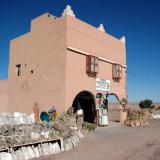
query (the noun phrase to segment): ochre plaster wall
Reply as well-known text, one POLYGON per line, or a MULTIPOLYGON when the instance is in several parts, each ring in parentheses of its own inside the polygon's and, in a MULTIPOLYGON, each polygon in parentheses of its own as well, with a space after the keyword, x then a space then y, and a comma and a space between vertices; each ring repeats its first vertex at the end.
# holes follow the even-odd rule
POLYGON ((70 16, 67 16, 67 45, 90 53, 96 56, 105 58, 118 63, 121 64, 126 65, 126 57, 125 44, 118 39, 112 36, 111 36, 107 33, 100 31, 96 28, 78 19, 76 19, 70 16))
POLYGON ((11 41, 10 48, 10 57, 8 83, 8 92, 9 104, 7 110, 12 112, 17 111, 30 113, 33 112, 33 106, 35 102, 39 103, 40 111, 47 110, 54 105, 58 111, 63 111, 72 105, 74 99, 77 94, 82 91, 88 91, 96 95, 96 78, 90 77, 86 74, 86 56, 67 49, 69 46, 86 52, 96 56, 101 57, 119 64, 123 65, 122 79, 118 82, 114 82, 112 78, 112 64, 101 60, 99 62, 99 74, 96 76, 111 81, 111 93, 115 93, 120 98, 126 96, 126 77, 125 73, 126 69, 126 52, 124 43, 106 33, 99 31, 98 29, 83 22, 78 19, 68 15, 57 18, 47 13, 31 21, 31 31, 26 34, 11 41), (17 77, 16 68, 16 64, 21 64, 21 75, 17 77))
POLYGON ((59 111, 63 110, 64 105, 64 101, 65 73, 65 69, 66 63, 65 59, 66 45, 66 36, 65 17, 55 19, 54 17, 48 17, 48 14, 45 14, 33 21, 31 27, 33 30, 27 34, 11 41, 10 54, 9 77, 9 106, 8 110, 10 111, 33 112, 33 106, 35 102, 39 103, 40 110, 48 110, 51 106, 55 105, 59 111), (18 77, 16 74, 16 64, 21 64, 21 75, 18 77), (33 71, 33 73, 30 72, 33 71))
POLYGON ((8 81, 6 80, 0 80, 0 112, 6 112, 7 111, 8 101, 8 81))
MULTIPOLYGON (((99 74, 97 74, 97 78, 101 78, 106 80, 110 80, 111 84, 111 89, 110 93, 116 94, 119 98, 126 97, 126 53, 125 44, 119 40, 113 37, 106 33, 100 31, 96 28, 89 25, 81 21, 70 16, 67 16, 67 46, 90 54, 99 57, 101 57, 119 64, 123 65, 122 72, 122 78, 119 82, 115 82, 112 78, 112 63, 108 63, 99 59, 99 74)), ((66 76, 66 99, 65 106, 67 107, 72 104, 74 99, 78 93, 85 90, 90 92, 96 96, 96 78, 90 77, 86 74, 86 55, 85 55, 69 50, 67 52, 67 62, 66 69, 67 67, 66 76)))

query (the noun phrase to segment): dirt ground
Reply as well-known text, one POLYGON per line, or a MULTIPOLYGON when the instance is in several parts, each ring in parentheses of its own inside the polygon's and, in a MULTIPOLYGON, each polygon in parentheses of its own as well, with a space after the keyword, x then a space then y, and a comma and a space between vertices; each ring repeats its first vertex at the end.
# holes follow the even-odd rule
POLYGON ((119 123, 114 122, 110 122, 109 126, 105 127, 97 128, 94 132, 85 134, 85 138, 83 138, 77 147, 72 149, 72 150, 55 155, 50 156, 36 159, 37 160, 160 160, 160 120, 152 120, 151 122, 150 120, 150 125, 143 128, 133 128, 125 127, 119 123))

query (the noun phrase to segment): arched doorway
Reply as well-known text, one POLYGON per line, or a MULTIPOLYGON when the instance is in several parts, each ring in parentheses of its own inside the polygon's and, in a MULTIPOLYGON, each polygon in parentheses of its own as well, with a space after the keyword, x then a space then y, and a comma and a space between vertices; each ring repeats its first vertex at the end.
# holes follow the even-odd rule
POLYGON ((111 96, 115 96, 116 99, 119 103, 120 100, 118 96, 114 93, 110 93, 109 95, 111 96))
POLYGON ((79 93, 75 98, 73 102, 72 106, 74 109, 75 112, 79 107, 79 104, 83 110, 84 116, 84 121, 87 122, 91 123, 95 123, 96 111, 96 107, 94 98, 93 94, 87 91, 83 91, 79 93))
POLYGON ((114 93, 110 93, 107 99, 108 99, 108 117, 109 121, 120 122, 120 114, 119 101, 120 101, 118 96, 114 93))

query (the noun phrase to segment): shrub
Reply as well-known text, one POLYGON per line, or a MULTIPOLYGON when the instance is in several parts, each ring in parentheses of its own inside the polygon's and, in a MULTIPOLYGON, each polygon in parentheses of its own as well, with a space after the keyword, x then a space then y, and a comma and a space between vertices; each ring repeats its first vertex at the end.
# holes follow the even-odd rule
POLYGON ((97 125, 93 123, 83 122, 82 128, 85 130, 88 130, 89 132, 95 130, 96 126, 97 125))
POLYGON ((154 107, 152 100, 148 99, 147 99, 140 101, 139 105, 141 107, 139 108, 146 109, 153 109, 154 107))
POLYGON ((124 97, 120 100, 120 104, 122 108, 122 111, 125 112, 127 111, 126 106, 128 102, 126 98, 124 97))

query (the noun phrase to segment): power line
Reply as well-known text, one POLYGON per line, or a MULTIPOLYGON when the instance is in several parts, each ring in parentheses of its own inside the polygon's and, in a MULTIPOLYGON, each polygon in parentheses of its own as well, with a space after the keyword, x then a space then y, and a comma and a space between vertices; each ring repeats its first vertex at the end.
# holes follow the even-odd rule
POLYGON ((147 76, 138 75, 138 74, 127 71, 126 72, 126 73, 134 77, 142 79, 153 82, 159 84, 160 84, 160 81, 146 77, 147 76))

